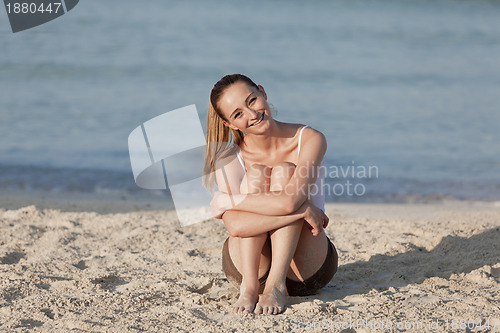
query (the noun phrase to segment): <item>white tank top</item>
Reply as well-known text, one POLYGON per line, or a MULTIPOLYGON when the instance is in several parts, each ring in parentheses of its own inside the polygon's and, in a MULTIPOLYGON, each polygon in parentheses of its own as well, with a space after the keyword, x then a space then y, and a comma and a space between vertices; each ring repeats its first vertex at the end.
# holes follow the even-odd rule
MULTIPOLYGON (((326 172, 326 168, 323 160, 318 171, 318 176, 316 180, 315 186, 310 189, 311 202, 317 207, 324 211, 325 196, 324 189, 324 181, 326 172)), ((299 133, 298 144, 298 158, 300 155, 301 141, 302 133, 305 128, 310 127, 307 125, 301 128, 299 133)), ((237 157, 245 172, 246 173, 244 162, 238 150, 237 152, 237 157)))

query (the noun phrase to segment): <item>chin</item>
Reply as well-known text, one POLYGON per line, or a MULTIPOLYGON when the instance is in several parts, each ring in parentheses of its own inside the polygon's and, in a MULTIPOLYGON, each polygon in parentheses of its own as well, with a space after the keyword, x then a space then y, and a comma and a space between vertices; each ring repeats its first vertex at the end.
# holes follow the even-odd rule
POLYGON ((269 121, 266 121, 264 124, 256 129, 255 134, 262 134, 268 131, 268 130, 270 126, 269 121))

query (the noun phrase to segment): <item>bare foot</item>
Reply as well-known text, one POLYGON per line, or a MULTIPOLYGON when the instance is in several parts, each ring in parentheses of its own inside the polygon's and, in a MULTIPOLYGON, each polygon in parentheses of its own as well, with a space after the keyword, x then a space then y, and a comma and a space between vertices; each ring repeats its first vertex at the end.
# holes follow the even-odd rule
POLYGON ((275 287, 268 291, 264 290, 261 299, 257 304, 254 312, 257 314, 275 315, 283 312, 285 308, 286 300, 285 294, 286 288, 275 287))
POLYGON ((240 287, 240 295, 237 301, 229 307, 228 311, 233 314, 238 313, 243 314, 248 313, 252 313, 258 300, 258 290, 259 284, 257 279, 255 283, 251 282, 246 282, 243 280, 240 287))

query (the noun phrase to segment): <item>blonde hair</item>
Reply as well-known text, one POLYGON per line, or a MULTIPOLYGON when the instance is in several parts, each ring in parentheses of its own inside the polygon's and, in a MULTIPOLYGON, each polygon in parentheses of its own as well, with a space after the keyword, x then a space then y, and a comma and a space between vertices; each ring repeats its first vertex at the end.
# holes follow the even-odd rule
POLYGON ((223 153, 227 153, 231 147, 238 146, 243 142, 244 135, 242 131, 232 129, 225 125, 223 121, 227 121, 218 107, 218 103, 226 88, 237 82, 244 82, 250 86, 258 89, 258 87, 251 79, 244 75, 240 74, 231 74, 223 77, 213 86, 210 96, 207 120, 207 134, 206 139, 207 143, 206 148, 203 175, 203 183, 206 188, 212 191, 215 183, 215 173, 217 160, 223 156, 223 153))

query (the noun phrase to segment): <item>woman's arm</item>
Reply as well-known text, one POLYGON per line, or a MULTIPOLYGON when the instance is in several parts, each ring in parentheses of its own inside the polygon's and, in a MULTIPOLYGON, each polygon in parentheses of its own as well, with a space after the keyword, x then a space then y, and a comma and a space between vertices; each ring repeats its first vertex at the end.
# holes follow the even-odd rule
POLYGON ((275 216, 263 215, 249 212, 234 210, 226 211, 222 216, 226 228, 232 237, 250 237, 254 236, 277 229, 292 223, 300 219, 304 219, 311 227, 311 232, 316 236, 328 225, 329 219, 323 211, 313 205, 307 200, 298 210, 291 214, 283 216, 275 216))
MULTIPOLYGON (((282 216, 272 216, 236 210, 232 209, 218 213, 214 213, 214 217, 218 218, 222 218, 227 229, 231 236, 240 237, 249 237, 271 231, 294 222, 302 218, 311 226, 312 232, 315 235, 319 234, 328 223, 329 219, 321 210, 313 205, 307 200, 295 211, 290 214, 285 214, 282 216)), ((230 156, 220 160, 217 167, 216 174, 216 178, 220 194, 224 192, 236 195, 240 193, 240 186, 244 175, 244 171, 236 158, 230 156)))
POLYGON ((308 193, 311 188, 315 184, 319 169, 327 147, 326 139, 322 133, 309 128, 303 131, 303 141, 298 163, 296 166, 295 171, 289 182, 282 191, 275 191, 259 193, 243 194, 239 194, 224 191, 220 192, 216 192, 212 204, 214 215, 219 215, 228 210, 234 210, 250 212, 266 215, 272 215, 281 216, 291 214, 297 210, 308 198, 308 193))

